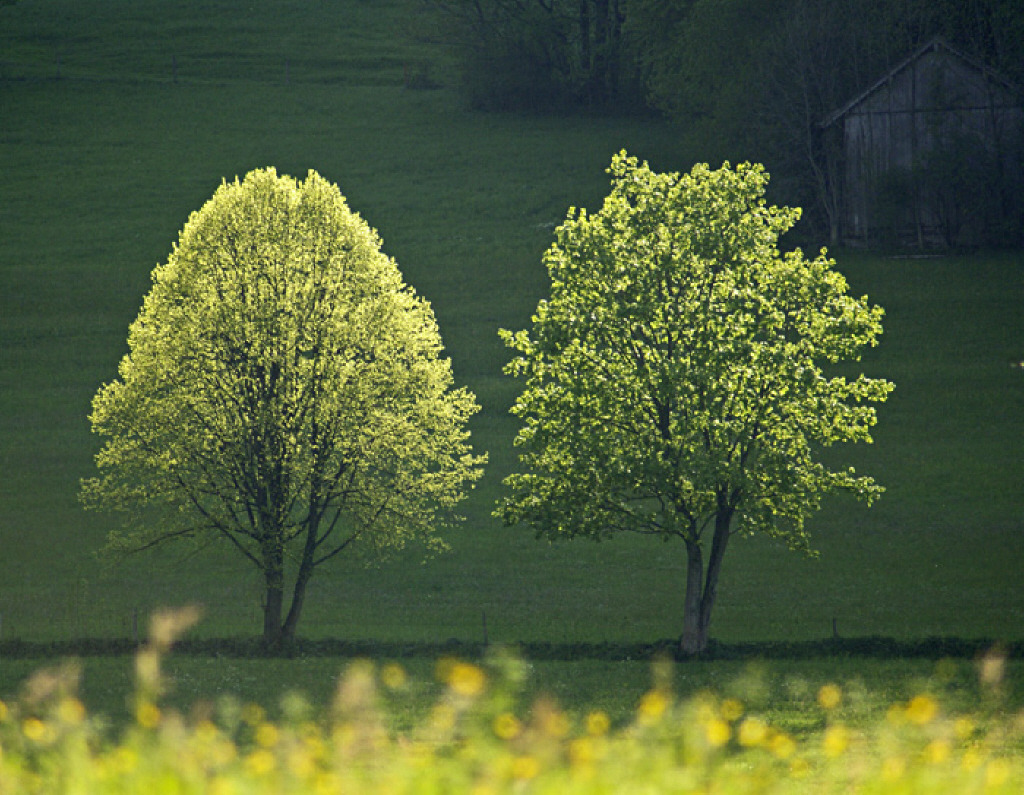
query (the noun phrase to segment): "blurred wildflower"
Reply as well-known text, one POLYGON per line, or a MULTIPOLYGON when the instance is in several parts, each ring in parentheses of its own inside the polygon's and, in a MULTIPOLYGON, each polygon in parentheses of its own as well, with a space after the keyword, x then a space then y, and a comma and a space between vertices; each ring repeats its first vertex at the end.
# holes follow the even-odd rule
POLYGON ((513 778, 521 781, 535 778, 540 772, 540 765, 537 759, 529 755, 523 755, 515 758, 512 763, 512 767, 511 771, 513 778))
POLYGON ((997 758, 991 760, 986 767, 985 776, 986 786, 993 788, 997 788, 1003 786, 1009 778, 1011 771, 1010 762, 1003 758, 997 758))
POLYGON ((557 707, 553 702, 546 700, 540 700, 534 707, 534 718, 536 723, 545 736, 554 739, 561 739, 569 733, 571 726, 568 716, 557 707))
POLYGON ((242 720, 250 726, 254 727, 258 726, 264 722, 266 718, 266 713, 263 707, 255 703, 247 703, 242 711, 242 720))
POLYGON ((916 695, 908 704, 905 710, 905 716, 910 722, 920 726, 930 723, 936 716, 938 712, 938 704, 931 696, 925 695, 916 695))
POLYGON ((637 708, 637 716, 640 723, 644 725, 652 725, 660 720, 667 710, 669 702, 668 698, 664 692, 658 689, 647 692, 641 699, 637 708))
POLYGON ((217 776, 210 782, 209 795, 235 795, 239 792, 233 780, 221 776, 217 776))
POLYGON ((274 756, 269 750, 261 748, 252 752, 245 758, 244 763, 247 770, 253 775, 257 777, 262 777, 267 775, 275 769, 276 765, 276 761, 274 756))
POLYGON ((591 711, 586 718, 586 732, 592 736, 603 736, 610 730, 610 720, 607 714, 602 711, 591 711))
POLYGON ((399 690, 406 684, 407 678, 405 669, 399 663, 388 663, 381 669, 381 681, 386 688, 390 690, 399 690))
POLYGON ((493 727, 495 735, 501 739, 507 741, 513 739, 519 735, 522 727, 520 722, 516 716, 507 712, 499 714, 494 720, 493 727))
POLYGON ((971 747, 965 750, 961 758, 961 767, 968 772, 976 770, 985 760, 983 754, 976 748, 971 747))
POLYGON ((906 761, 901 757, 888 757, 883 762, 881 770, 881 776, 883 780, 890 783, 898 780, 903 777, 906 770, 906 761))
POLYGON ((710 720, 705 726, 705 734, 708 744, 715 748, 723 747, 729 741, 731 734, 731 730, 729 724, 725 720, 716 717, 710 720))
POLYGON ((1002 683, 1005 674, 1006 654, 998 647, 994 647, 984 654, 979 662, 979 674, 981 682, 988 687, 995 689, 1002 683))
POLYGON ((575 766, 587 766, 592 764, 598 757, 596 746, 594 740, 589 737, 581 737, 572 741, 569 748, 569 754, 571 762, 575 766))
POLYGON ((796 742, 791 737, 784 733, 780 732, 773 734, 769 742, 769 748, 776 757, 784 760, 790 758, 797 750, 796 742))
POLYGON ((453 692, 463 697, 472 698, 478 696, 483 692, 486 682, 486 677, 482 669, 474 665, 463 662, 454 662, 447 673, 446 683, 453 692))
POLYGON ((762 719, 752 716, 743 720, 739 727, 738 734, 738 739, 741 745, 748 747, 758 747, 764 744, 767 740, 769 736, 769 730, 767 725, 762 719))
POLYGON ((255 735, 255 740, 258 745, 264 748, 272 748, 278 744, 280 734, 278 728, 273 723, 263 722, 256 728, 255 735))
POLYGON ((25 720, 22 724, 22 734, 28 739, 34 742, 39 743, 46 742, 51 731, 47 725, 42 720, 33 717, 25 720))
POLYGON ((86 715, 86 711, 84 706, 78 698, 68 696, 62 699, 58 707, 57 715, 64 724, 76 725, 84 721, 86 715))
POLYGON ((720 714, 723 719, 730 722, 734 722, 740 718, 744 711, 744 706, 738 699, 732 698, 727 698, 722 703, 720 709, 720 714))
POLYGON ((143 700, 137 705, 136 712, 136 720, 139 726, 146 729, 153 729, 159 724, 161 717, 161 712, 159 708, 149 700, 143 700))
POLYGON ((824 750, 827 756, 834 758, 840 756, 847 750, 850 740, 849 730, 844 726, 840 724, 836 724, 826 728, 822 742, 824 750))
POLYGON ((960 716, 954 722, 954 732, 959 740, 964 741, 970 738, 976 729, 976 723, 972 718, 965 716, 960 716))
POLYGON ((819 690, 817 696, 817 702, 823 709, 831 711, 835 709, 840 705, 842 698, 842 692, 839 686, 830 683, 822 686, 819 690))
POLYGON ((925 748, 923 754, 925 760, 929 763, 935 765, 940 765, 947 761, 951 753, 951 747, 949 742, 944 739, 934 739, 925 748))
POLYGON ((189 629, 198 622, 201 617, 201 609, 196 606, 190 606, 182 608, 158 611, 151 616, 150 623, 150 645, 159 652, 166 652, 174 642, 189 629))

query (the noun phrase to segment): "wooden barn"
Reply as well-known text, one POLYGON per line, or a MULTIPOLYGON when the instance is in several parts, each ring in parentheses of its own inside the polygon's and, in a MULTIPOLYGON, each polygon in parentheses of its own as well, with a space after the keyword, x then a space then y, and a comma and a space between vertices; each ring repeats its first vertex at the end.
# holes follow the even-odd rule
POLYGON ((938 39, 920 49, 823 121, 831 177, 839 198, 834 219, 843 242, 849 245, 885 244, 915 246, 919 248, 1006 244, 1021 238, 1024 185, 1024 110, 1019 89, 984 65, 938 39))

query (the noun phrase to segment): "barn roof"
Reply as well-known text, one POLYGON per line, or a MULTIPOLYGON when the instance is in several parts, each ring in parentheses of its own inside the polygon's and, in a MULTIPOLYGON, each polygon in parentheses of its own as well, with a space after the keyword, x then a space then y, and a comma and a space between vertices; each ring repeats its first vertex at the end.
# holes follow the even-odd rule
POLYGON ((966 54, 949 45, 944 39, 938 37, 931 40, 889 71, 877 81, 842 107, 829 115, 821 122, 820 127, 828 127, 841 119, 876 92, 889 84, 894 78, 930 52, 944 51, 963 62, 1016 96, 1020 96, 1021 92, 1019 87, 977 59, 966 54))

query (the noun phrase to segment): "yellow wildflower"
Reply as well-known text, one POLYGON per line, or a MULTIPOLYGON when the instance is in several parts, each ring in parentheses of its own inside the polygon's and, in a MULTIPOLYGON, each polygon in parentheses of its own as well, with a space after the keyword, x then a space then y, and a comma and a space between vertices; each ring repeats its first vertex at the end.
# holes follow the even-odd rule
POLYGON ((209 791, 210 795, 234 795, 237 791, 235 784, 231 779, 218 776, 211 781, 209 787, 209 791))
POLYGON ((826 755, 833 758, 841 755, 848 747, 850 738, 849 733, 845 726, 839 724, 827 727, 823 737, 823 745, 826 755))
POLYGON ((583 737, 573 740, 570 745, 569 753, 573 766, 586 766, 592 763, 597 757, 597 752, 593 740, 588 737, 583 737))
POLYGON ((512 766, 512 776, 518 780, 527 780, 535 778, 540 773, 540 765, 536 758, 528 755, 516 757, 513 761, 512 766))
POLYGON ((963 740, 967 740, 974 733, 976 726, 975 722, 971 717, 961 716, 956 719, 954 723, 954 731, 958 739, 963 740))
POLYGON ((257 728, 255 734, 256 743, 263 748, 271 748, 277 744, 279 739, 279 730, 274 724, 267 722, 263 722, 257 728))
POLYGON ((794 740, 784 733, 780 732, 772 735, 769 743, 769 747, 772 753, 779 759, 787 759, 795 753, 796 749, 796 744, 794 740))
POLYGON ((924 750, 924 757, 929 763, 937 765, 946 761, 950 757, 951 749, 949 742, 943 739, 937 739, 930 742, 924 750))
POLYGON ((44 742, 50 732, 49 728, 44 722, 37 718, 27 718, 22 725, 22 732, 25 737, 34 742, 44 742))
POLYGON ((450 689, 457 694, 469 698, 475 697, 483 692, 486 682, 486 677, 483 671, 477 666, 463 662, 456 662, 451 665, 446 681, 450 689))
POLYGON ((388 663, 383 668, 381 672, 381 680, 385 687, 391 690, 397 690, 402 688, 405 684, 407 680, 407 675, 405 670, 399 663, 388 663))
POLYGON ((961 761, 962 768, 966 771, 972 771, 977 769, 984 761, 984 757, 980 751, 976 748, 969 748, 964 751, 961 761))
POLYGON ((160 709, 150 701, 142 701, 138 706, 136 710, 136 718, 137 722, 142 728, 151 729, 155 728, 159 724, 161 717, 160 709))
POLYGON ((259 725, 265 721, 266 713, 261 705, 254 703, 249 703, 242 709, 242 720, 249 725, 254 727, 259 725))
POLYGON ((768 727, 764 721, 757 717, 752 716, 743 720, 739 727, 738 734, 738 739, 741 745, 748 747, 755 747, 760 746, 766 742, 769 734, 768 727))
POLYGON ((586 719, 586 732, 592 736, 602 736, 607 733, 610 728, 610 720, 608 716, 605 712, 599 710, 589 713, 586 719))
POLYGON ((506 712, 500 714, 494 719, 493 728, 495 735, 501 739, 507 741, 513 739, 518 736, 521 730, 521 724, 517 717, 510 713, 506 712))
POLYGON ((1002 786, 1008 779, 1011 771, 1009 762, 1003 758, 997 758, 992 760, 987 764, 985 775, 986 785, 991 788, 996 788, 1002 786))
POLYGON ((58 709, 58 715, 61 721, 67 724, 76 725, 80 723, 85 719, 86 713, 85 707, 77 698, 71 697, 66 697, 60 703, 58 709))
POLYGON ((254 776, 259 777, 267 775, 273 771, 276 765, 276 761, 274 756, 270 751, 261 748, 248 755, 245 759, 245 765, 248 771, 254 776))
POLYGON ((842 698, 842 690, 836 685, 831 683, 822 686, 819 690, 817 696, 817 702, 824 710, 832 710, 836 708, 840 705, 842 698))
POLYGON ((728 723, 720 718, 714 718, 706 724, 705 729, 707 742, 713 747, 717 748, 723 746, 729 741, 731 734, 731 730, 728 723))
POLYGON ((668 697, 660 690, 651 690, 642 697, 637 709, 638 718, 640 722, 646 725, 650 725, 659 721, 666 711, 668 706, 668 697))
POLYGON ((905 714, 908 720, 913 723, 920 726, 926 725, 936 717, 938 710, 938 706, 935 700, 931 697, 927 695, 919 695, 912 698, 906 708, 905 714))

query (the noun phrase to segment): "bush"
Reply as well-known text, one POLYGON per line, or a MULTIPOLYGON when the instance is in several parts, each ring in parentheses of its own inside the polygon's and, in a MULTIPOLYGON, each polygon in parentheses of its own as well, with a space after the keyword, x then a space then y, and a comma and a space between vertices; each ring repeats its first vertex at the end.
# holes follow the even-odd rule
MULTIPOLYGON (((837 685, 825 685, 805 707, 819 717, 824 729, 802 739, 782 731, 742 700, 706 695, 676 700, 656 667, 655 685, 640 701, 628 724, 615 727, 601 710, 570 714, 545 699, 519 710, 516 696, 527 668, 512 657, 495 653, 482 666, 448 657, 436 665, 445 692, 416 727, 404 733, 390 730, 389 711, 411 686, 399 664, 354 663, 342 677, 332 704, 322 711, 295 695, 282 699, 283 719, 271 721, 263 707, 227 698, 185 716, 161 709, 161 659, 182 622, 170 615, 156 622, 152 640, 138 655, 134 722, 110 737, 101 718, 89 715, 77 695, 78 669, 72 664, 33 676, 17 703, 0 704, 0 793, 96 793, 147 792, 271 793, 344 792, 612 792, 639 788, 660 792, 790 793, 867 792, 1018 793, 1024 785, 1024 766, 1014 752, 1022 740, 1022 722, 1003 717, 946 714, 936 693, 924 692, 890 707, 885 717, 867 731, 843 723, 845 692, 837 685)), ((1000 678, 1000 660, 992 657, 981 671, 995 697, 1000 678)))

